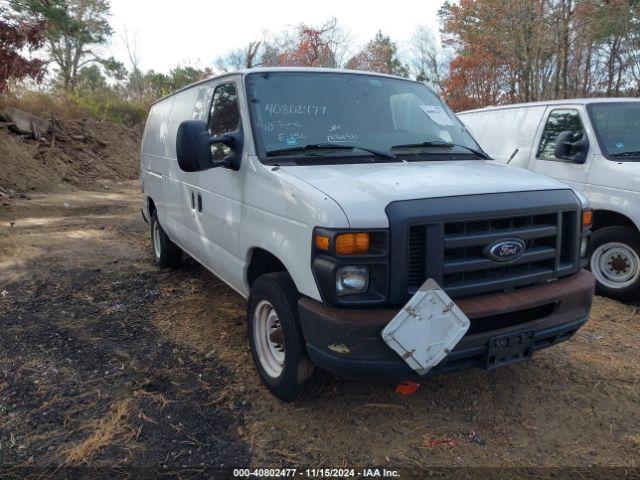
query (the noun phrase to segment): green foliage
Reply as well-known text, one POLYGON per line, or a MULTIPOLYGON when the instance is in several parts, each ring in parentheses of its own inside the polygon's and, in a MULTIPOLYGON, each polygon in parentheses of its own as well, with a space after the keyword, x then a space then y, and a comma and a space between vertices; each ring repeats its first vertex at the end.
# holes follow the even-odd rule
POLYGON ((83 67, 94 63, 102 66, 105 71, 117 79, 122 79, 125 75, 124 65, 112 57, 106 58, 96 52, 95 47, 106 43, 111 36, 113 31, 109 23, 110 7, 110 0, 15 0, 16 9, 39 17, 46 25, 45 34, 49 58, 57 68, 57 83, 66 93, 76 90, 79 75, 83 67))
MULTIPOLYGON (((131 84, 139 82, 147 97, 156 99, 165 96, 190 84, 206 78, 212 74, 211 69, 198 69, 191 66, 179 66, 171 70, 168 74, 160 73, 150 70, 140 78, 135 77, 136 72, 132 72, 129 80, 131 84)), ((141 75, 138 71, 136 75, 141 75)))
POLYGON ((87 67, 83 67, 78 75, 77 86, 77 91, 85 93, 107 88, 107 84, 106 79, 98 65, 92 65, 87 67))
POLYGON ((138 124, 142 124, 145 122, 150 106, 149 102, 126 99, 120 94, 110 89, 100 89, 83 93, 75 92, 68 97, 70 102, 74 103, 76 106, 85 111, 92 117, 99 120, 107 120, 122 123, 129 125, 138 124))

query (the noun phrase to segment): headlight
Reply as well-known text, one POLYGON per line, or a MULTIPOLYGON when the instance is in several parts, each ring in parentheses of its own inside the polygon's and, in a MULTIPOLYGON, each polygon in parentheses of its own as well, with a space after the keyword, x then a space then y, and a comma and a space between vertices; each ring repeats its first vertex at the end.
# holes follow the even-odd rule
POLYGON ((388 229, 353 229, 316 227, 312 233, 311 258, 312 270, 323 302, 335 307, 346 306, 377 306, 385 304, 388 294, 389 258, 390 246, 388 229))
POLYGON ((369 266, 341 266, 336 271, 336 293, 338 296, 342 296, 366 292, 369 285, 369 266))

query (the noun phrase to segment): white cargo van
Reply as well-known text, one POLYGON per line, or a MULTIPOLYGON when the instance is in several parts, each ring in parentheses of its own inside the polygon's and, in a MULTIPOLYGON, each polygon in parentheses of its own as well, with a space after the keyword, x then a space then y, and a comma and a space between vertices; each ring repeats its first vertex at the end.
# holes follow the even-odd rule
POLYGON ((590 225, 586 199, 556 180, 489 160, 448 107, 425 85, 397 77, 329 69, 269 68, 228 74, 197 83, 160 100, 151 109, 143 139, 141 162, 144 219, 149 220, 155 262, 161 267, 177 266, 184 251, 248 299, 249 342, 258 373, 269 390, 285 401, 318 390, 329 372, 348 377, 381 377, 404 379, 471 366, 489 369, 530 358, 533 352, 570 338, 588 319, 594 285, 593 276, 583 269, 590 225))
POLYGON ((625 301, 636 301, 640 299, 640 98, 599 98, 540 102, 487 108, 459 113, 459 117, 478 141, 494 159, 550 176, 565 182, 588 197, 594 214, 589 265, 597 281, 597 289, 600 294, 625 301))

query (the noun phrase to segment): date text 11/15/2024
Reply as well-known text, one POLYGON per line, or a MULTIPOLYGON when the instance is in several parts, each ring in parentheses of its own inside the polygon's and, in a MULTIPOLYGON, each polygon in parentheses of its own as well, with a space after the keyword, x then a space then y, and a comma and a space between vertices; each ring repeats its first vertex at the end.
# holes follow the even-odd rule
POLYGON ((361 469, 345 468, 309 468, 305 469, 291 468, 268 468, 264 469, 258 468, 252 469, 233 469, 233 476, 237 478, 289 477, 290 478, 298 477, 309 478, 399 478, 400 474, 398 470, 383 468, 365 468, 361 469))

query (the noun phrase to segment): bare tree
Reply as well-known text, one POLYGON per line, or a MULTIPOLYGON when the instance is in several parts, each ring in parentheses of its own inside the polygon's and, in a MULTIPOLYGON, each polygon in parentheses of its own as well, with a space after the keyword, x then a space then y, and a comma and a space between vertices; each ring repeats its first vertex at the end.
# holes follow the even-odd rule
POLYGON ((142 99, 145 94, 145 88, 144 75, 140 68, 140 62, 138 36, 138 32, 132 33, 131 35, 126 26, 123 29, 123 33, 120 37, 125 46, 129 62, 129 72, 127 82, 126 90, 129 95, 138 100, 142 99))
POLYGON ((445 53, 442 48, 438 43, 430 28, 426 26, 419 26, 412 36, 409 41, 408 58, 410 68, 416 80, 427 83, 437 90, 442 92, 442 82, 446 73, 448 61, 445 53))
POLYGON ((248 43, 246 47, 233 50, 217 58, 214 62, 216 68, 224 72, 239 70, 245 68, 253 68, 260 65, 259 57, 259 53, 262 42, 260 41, 252 41, 248 43))

